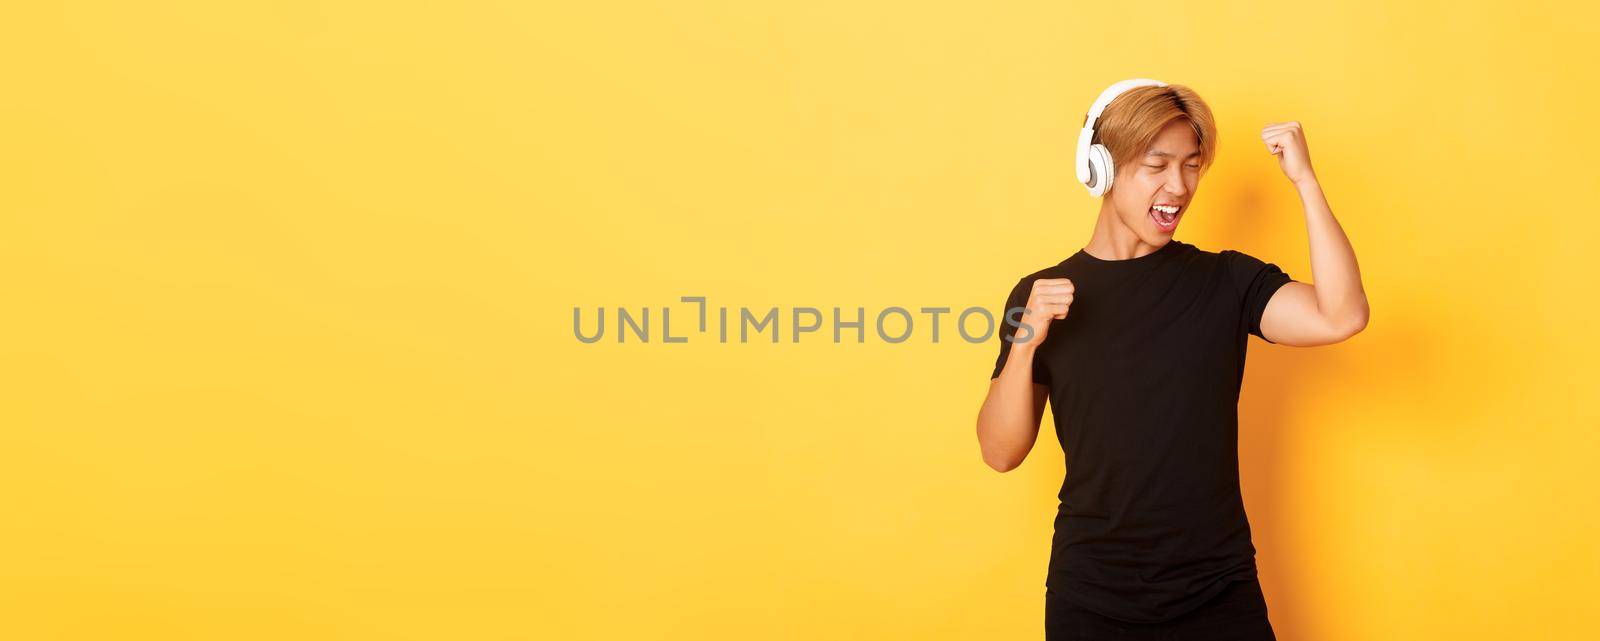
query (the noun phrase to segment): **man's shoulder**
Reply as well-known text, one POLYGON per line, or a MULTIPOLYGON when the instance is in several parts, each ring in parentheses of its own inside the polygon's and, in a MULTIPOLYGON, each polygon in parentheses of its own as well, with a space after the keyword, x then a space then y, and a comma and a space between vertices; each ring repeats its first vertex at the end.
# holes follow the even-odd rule
POLYGON ((1059 263, 1035 270, 1021 277, 1018 282, 1025 283, 1030 283, 1033 281, 1044 279, 1065 278, 1071 278, 1074 272, 1071 265, 1071 260, 1067 259, 1059 263))
POLYGON ((1186 257, 1185 263, 1191 265, 1198 263, 1209 264, 1216 264, 1235 258, 1240 253, 1236 250, 1229 248, 1208 249, 1189 243, 1183 243, 1178 253, 1186 257))
POLYGON ((1056 278, 1072 272, 1070 261, 1062 261, 1062 262, 1035 270, 1023 278, 1037 279, 1044 278, 1056 278))
POLYGON ((1233 250, 1225 249, 1215 250, 1204 248, 1194 244, 1185 242, 1173 241, 1179 243, 1181 252, 1197 256, 1209 258, 1215 258, 1219 257, 1224 253, 1233 250))

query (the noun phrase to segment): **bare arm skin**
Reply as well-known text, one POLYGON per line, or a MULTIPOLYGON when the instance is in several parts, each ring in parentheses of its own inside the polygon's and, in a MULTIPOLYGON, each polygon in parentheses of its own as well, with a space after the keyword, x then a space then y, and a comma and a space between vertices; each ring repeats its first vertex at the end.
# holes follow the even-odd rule
POLYGON ((984 463, 1000 472, 1007 472, 1019 466, 1031 450, 1036 440, 1048 394, 1047 385, 1033 383, 1033 361, 1036 349, 1044 340, 1051 320, 1066 317, 1073 297, 1073 286, 1069 278, 1035 280, 1021 321, 1024 326, 1017 329, 1016 342, 1010 344, 1006 362, 998 376, 992 379, 990 388, 977 418, 977 434, 984 463))
POLYGON ((1275 343, 1301 347, 1325 345, 1343 341, 1364 330, 1368 322, 1369 310, 1354 251, 1346 235, 1335 218, 1311 166, 1303 132, 1298 121, 1269 125, 1263 129, 1263 139, 1269 151, 1279 156, 1280 166, 1296 188, 1304 207, 1308 234, 1313 283, 1290 282, 1278 289, 1265 308, 1260 325, 1263 336, 1275 343))
POLYGON ((988 394, 980 410, 977 423, 977 430, 983 461, 998 472, 1007 472, 1019 466, 1033 447, 1040 427, 1048 391, 1045 385, 1031 383, 1033 348, 1023 344, 1013 344, 1007 362, 999 376, 992 379, 988 394))

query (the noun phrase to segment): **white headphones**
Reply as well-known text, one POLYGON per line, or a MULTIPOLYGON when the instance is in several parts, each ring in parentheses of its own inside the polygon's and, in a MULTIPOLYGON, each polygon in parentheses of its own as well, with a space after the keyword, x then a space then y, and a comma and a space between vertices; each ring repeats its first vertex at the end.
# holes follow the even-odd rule
POLYGON ((1119 82, 1106 89, 1095 102, 1088 113, 1078 141, 1075 166, 1077 179, 1087 187, 1092 197, 1100 197, 1111 187, 1115 174, 1111 154, 1105 146, 1097 143, 1091 145, 1097 121, 1105 107, 1119 95, 1127 90, 1144 86, 1168 86, 1163 82, 1147 79, 1132 79, 1119 82))

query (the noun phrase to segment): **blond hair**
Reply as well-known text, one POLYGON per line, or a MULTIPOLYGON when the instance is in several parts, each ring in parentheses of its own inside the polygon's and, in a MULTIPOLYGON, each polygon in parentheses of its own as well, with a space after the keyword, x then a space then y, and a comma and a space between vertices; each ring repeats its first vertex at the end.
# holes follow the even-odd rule
POLYGON ((1217 135, 1215 122, 1210 108, 1195 91, 1184 85, 1171 84, 1166 86, 1147 86, 1135 88, 1122 93, 1108 104, 1096 124, 1093 142, 1104 145, 1111 154, 1113 166, 1119 170, 1134 166, 1149 148, 1161 130, 1174 119, 1185 119, 1195 131, 1201 155, 1200 162, 1202 173, 1211 166, 1217 154, 1217 135))

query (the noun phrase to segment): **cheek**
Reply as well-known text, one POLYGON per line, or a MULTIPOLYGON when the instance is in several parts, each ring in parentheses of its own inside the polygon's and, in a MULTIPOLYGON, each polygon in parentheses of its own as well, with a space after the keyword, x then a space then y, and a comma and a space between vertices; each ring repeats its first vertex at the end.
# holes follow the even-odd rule
POLYGON ((1158 176, 1145 173, 1135 177, 1131 184, 1132 188, 1127 195, 1133 200, 1142 203, 1147 203, 1152 201, 1165 184, 1158 176))
POLYGON ((1118 209, 1129 219, 1139 219, 1146 215, 1148 211, 1148 207, 1151 197, 1148 193, 1142 192, 1136 193, 1125 193, 1124 198, 1119 204, 1118 209))

